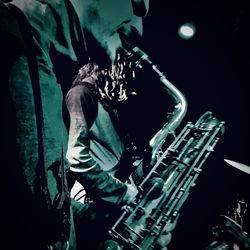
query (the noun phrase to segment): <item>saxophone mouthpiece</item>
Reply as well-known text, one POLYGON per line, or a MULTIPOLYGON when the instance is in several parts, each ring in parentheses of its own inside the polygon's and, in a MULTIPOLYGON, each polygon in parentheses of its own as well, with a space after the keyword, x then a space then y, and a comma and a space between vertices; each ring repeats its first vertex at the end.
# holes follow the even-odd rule
POLYGON ((149 56, 137 46, 138 42, 140 45, 140 40, 138 34, 138 32, 134 29, 132 27, 128 35, 127 33, 123 31, 125 30, 121 28, 121 29, 118 30, 119 34, 122 44, 122 48, 125 52, 127 55, 131 56, 137 60, 143 61, 149 63, 147 64, 153 65, 152 61, 150 59, 149 61, 149 56))
POLYGON ((248 174, 250 174, 250 166, 248 166, 244 164, 230 160, 226 159, 224 159, 225 162, 234 167, 248 174))

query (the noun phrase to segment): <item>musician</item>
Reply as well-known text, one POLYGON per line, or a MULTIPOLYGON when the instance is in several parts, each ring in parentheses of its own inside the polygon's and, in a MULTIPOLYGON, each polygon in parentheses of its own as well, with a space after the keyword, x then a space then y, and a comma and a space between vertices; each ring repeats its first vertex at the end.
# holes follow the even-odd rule
MULTIPOLYGON (((70 168, 71 178, 81 183, 85 189, 87 200, 91 202, 83 207, 75 202, 73 208, 75 216, 77 243, 79 249, 100 249, 111 246, 104 241, 108 238, 108 230, 119 214, 121 206, 131 201, 137 192, 133 187, 125 182, 123 174, 128 175, 132 161, 125 149, 129 148, 130 138, 120 120, 121 116, 120 112, 128 100, 134 98, 136 94, 128 83, 133 72, 127 69, 125 78, 119 78, 115 79, 111 77, 112 71, 119 71, 126 59, 114 52, 112 46, 116 45, 121 46, 119 37, 110 39, 106 38, 99 41, 101 45, 106 48, 113 63, 111 69, 101 68, 99 60, 92 58, 92 63, 87 64, 80 69, 76 78, 73 83, 72 87, 68 93, 65 100, 70 116, 69 140, 67 153, 67 157, 71 166, 70 168), (129 171, 120 171, 121 168, 129 171)), ((164 247, 169 243, 171 236, 168 229, 159 239, 159 247, 164 247)), ((99 27, 93 24, 88 26, 92 34, 98 39, 99 35, 98 32, 99 27)), ((107 30, 103 30, 103 35, 106 36, 107 30)), ((104 17, 109 19, 112 17, 108 16, 104 17)), ((139 26, 136 29, 140 31, 139 26)))
MULTIPOLYGON (((70 114, 70 122, 69 139, 67 157, 71 165, 70 169, 74 179, 81 183, 85 189, 87 197, 100 206, 113 206, 111 205, 121 206, 133 199, 136 194, 136 189, 114 177, 115 173, 119 170, 117 166, 120 164, 121 156, 125 149, 123 136, 117 129, 115 122, 119 123, 117 115, 117 105, 125 100, 129 94, 126 92, 126 83, 124 80, 121 89, 119 83, 122 79, 111 80, 110 73, 101 70, 97 64, 93 63, 88 63, 81 68, 71 88, 66 97, 66 105, 70 114)), ((82 235, 85 228, 89 233, 92 229, 86 226, 86 222, 80 222, 80 226, 84 228, 78 231, 82 235)), ((98 229, 95 229, 95 244, 97 240, 97 233, 98 229)), ((124 163, 128 166, 122 166, 128 168, 132 161, 124 163)), ((86 240, 90 237, 84 237, 84 246, 86 246, 86 240)), ((94 249, 94 246, 87 246, 94 249)))
MULTIPOLYGON (((88 46, 82 33, 83 29, 92 37, 110 59, 114 60, 116 51, 121 45, 119 33, 124 32, 128 37, 132 27, 141 36, 142 30, 142 19, 148 12, 148 0, 114 0, 110 1, 78 0, 37 1, 33 0, 4 0, 5 4, 0 4, 1 60, 1 105, 3 109, 1 125, 2 143, 4 147, 1 151, 1 203, 3 208, 1 224, 1 242, 9 249, 75 249, 74 230, 72 222, 69 230, 69 221, 73 217, 69 215, 68 203, 62 206, 60 198, 67 197, 67 187, 64 175, 64 170, 69 168, 69 164, 64 166, 64 156, 67 146, 67 131, 62 114, 63 99, 80 67, 85 64, 90 56, 96 61, 102 62, 101 53, 93 54, 96 50, 88 51, 88 46), (57 208, 63 206, 66 210, 59 214, 57 208), (52 203, 54 210, 50 210, 52 203)), ((124 185, 120 185, 125 190, 124 185)))
MULTIPOLYGON (((110 244, 114 247, 115 243, 108 239, 108 231, 121 213, 120 209, 122 206, 131 202, 137 193, 136 188, 129 184, 127 178, 133 170, 132 164, 139 155, 139 150, 133 150, 129 147, 135 147, 135 144, 131 142, 131 136, 124 123, 123 114, 123 108, 129 100, 137 97, 136 88, 133 87, 133 77, 135 73, 133 67, 122 54, 118 54, 116 59, 109 69, 102 69, 95 63, 91 62, 83 66, 79 71, 65 100, 70 116, 70 121, 69 140, 67 154, 67 158, 70 162, 71 178, 78 181, 82 185, 85 190, 88 204, 84 208, 80 207, 75 202, 73 209, 76 215, 77 240, 79 248, 99 249, 111 247, 110 244)), ((172 235, 168 232, 174 228, 171 224, 171 228, 167 228, 157 241, 158 247, 165 247, 170 241, 172 235)))

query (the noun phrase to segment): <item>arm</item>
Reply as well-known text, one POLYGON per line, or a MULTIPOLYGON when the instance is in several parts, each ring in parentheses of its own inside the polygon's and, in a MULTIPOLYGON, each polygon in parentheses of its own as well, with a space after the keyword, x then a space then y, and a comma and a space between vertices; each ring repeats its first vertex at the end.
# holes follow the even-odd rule
POLYGON ((67 95, 66 99, 66 103, 70 116, 70 124, 67 157, 71 165, 71 170, 74 174, 75 179, 83 185, 89 197, 90 197, 96 201, 102 201, 115 204, 119 204, 127 200, 129 191, 126 184, 120 181, 101 169, 101 167, 94 161, 89 152, 90 147, 89 128, 92 124, 97 113, 97 99, 85 86, 79 85, 71 89, 67 95))

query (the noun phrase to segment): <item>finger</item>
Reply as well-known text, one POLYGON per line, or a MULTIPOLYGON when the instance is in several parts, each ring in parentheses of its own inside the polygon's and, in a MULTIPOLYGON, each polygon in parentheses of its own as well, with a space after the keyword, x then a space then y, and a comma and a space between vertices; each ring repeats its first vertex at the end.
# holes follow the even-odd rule
POLYGON ((162 248, 165 248, 170 242, 172 237, 171 233, 163 232, 158 238, 156 242, 156 244, 162 248))

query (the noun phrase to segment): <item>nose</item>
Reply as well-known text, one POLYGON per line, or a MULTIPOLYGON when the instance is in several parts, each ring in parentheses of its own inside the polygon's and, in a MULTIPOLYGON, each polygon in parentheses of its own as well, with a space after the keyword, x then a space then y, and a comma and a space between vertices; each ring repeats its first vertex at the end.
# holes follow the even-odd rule
POLYGON ((131 0, 132 2, 133 11, 136 16, 141 17, 145 17, 147 15, 149 8, 149 0, 131 0))

